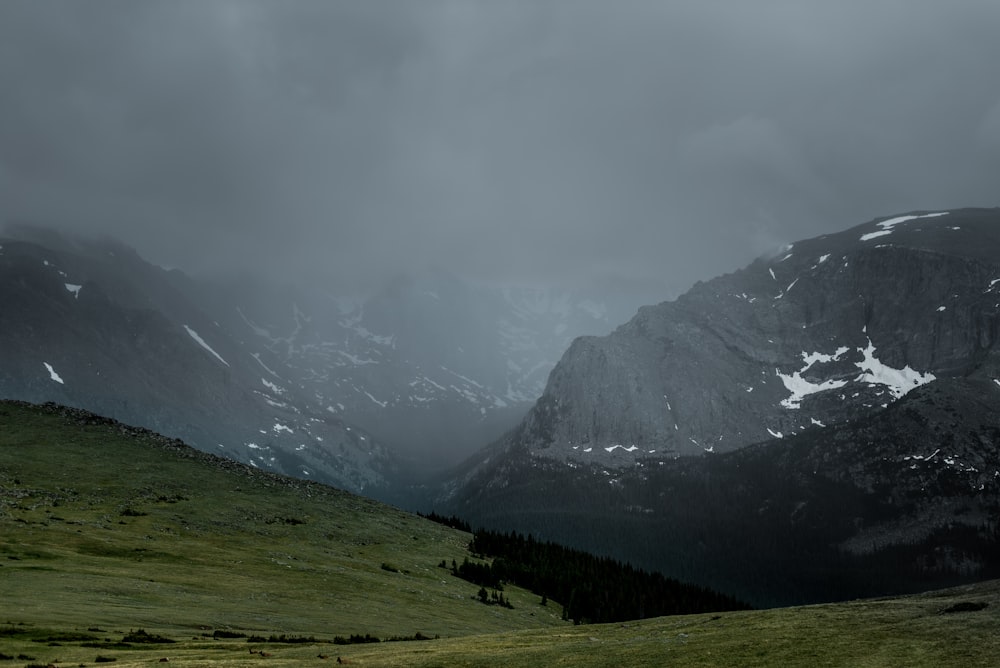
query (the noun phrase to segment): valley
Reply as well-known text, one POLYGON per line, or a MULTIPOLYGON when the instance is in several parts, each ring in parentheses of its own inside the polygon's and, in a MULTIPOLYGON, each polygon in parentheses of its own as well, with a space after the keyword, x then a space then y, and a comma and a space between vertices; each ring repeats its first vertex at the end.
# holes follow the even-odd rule
POLYGON ((0 667, 342 665, 447 668, 454 666, 990 667, 1000 665, 1000 94, 1000 1, 880 2, 361 0, 0 0, 0 667))
POLYGON ((633 314, 643 298, 638 293, 624 299, 609 287, 569 290, 471 284, 439 270, 391 280, 379 291, 362 299, 337 296, 324 285, 289 286, 253 277, 194 277, 152 265, 124 244, 24 225, 10 225, 0 237, 0 397, 77 406, 182 439, 198 448, 271 471, 324 482, 389 501, 407 497, 407 486, 450 468, 516 424, 543 390, 548 373, 575 335, 605 333, 633 314))
MULTIPOLYGON (((912 594, 1000 577, 1000 426, 994 408, 1000 392, 997 209, 960 209, 893 216, 793 244, 738 271, 698 284, 677 299, 645 307, 607 335, 566 338, 612 314, 595 302, 542 292, 483 291, 443 274, 397 281, 361 305, 247 281, 207 283, 151 265, 122 245, 29 230, 4 243, 0 257, 0 390, 9 398, 76 406, 189 441, 199 450, 184 450, 280 488, 291 486, 330 501, 330 485, 343 490, 341 500, 363 515, 364 496, 577 548, 767 608, 912 594), (538 374, 568 345, 543 387, 538 374)), ((312 578, 347 585, 393 572, 409 592, 403 601, 371 609, 369 622, 342 632, 380 637, 485 632, 535 625, 539 615, 566 615, 514 605, 516 623, 490 608, 491 626, 414 623, 411 631, 386 621, 393 606, 424 620, 456 584, 441 566, 464 556, 405 549, 398 538, 369 538, 359 522, 347 537, 327 523, 320 527, 332 546, 294 559, 280 548, 294 539, 319 511, 261 515, 227 483, 191 517, 169 511, 187 506, 180 479, 166 469, 83 526, 142 532, 143 545, 129 548, 81 539, 82 528, 51 504, 18 505, 20 525, 46 524, 83 564, 102 549, 124 557, 122 575, 139 580, 133 562, 195 563, 208 568, 207 600, 232 600, 233 590, 219 582, 219 542, 232 541, 257 562, 289 570, 290 599, 332 605, 312 578), (161 549, 179 536, 199 536, 195 550, 161 549), (246 540, 243 523, 256 528, 261 541, 246 540), (347 560, 335 569, 314 565, 332 558, 347 560), (204 507, 222 509, 209 520, 204 507)), ((199 589, 190 582, 142 584, 143 597, 199 589)), ((414 518, 394 510, 384 532, 409 531, 414 518)), ((245 628, 254 617, 239 605, 220 615, 245 628)), ((237 579, 237 588, 259 601, 250 580, 237 579)), ((58 490, 47 493, 64 506, 76 497, 58 490)), ((43 589, 53 581, 27 579, 25 587, 43 589)), ((346 593, 347 610, 362 604, 359 596, 346 593)), ((95 491, 86 503, 102 506, 95 491)))

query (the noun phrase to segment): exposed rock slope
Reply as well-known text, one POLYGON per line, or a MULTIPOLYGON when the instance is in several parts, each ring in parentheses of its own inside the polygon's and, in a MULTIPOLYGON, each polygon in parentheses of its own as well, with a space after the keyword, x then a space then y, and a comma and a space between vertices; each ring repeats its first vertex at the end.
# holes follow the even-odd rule
POLYGON ((878 411, 916 387, 940 377, 972 375, 985 378, 1000 377, 995 351, 1000 305, 1000 210, 962 210, 949 212, 918 213, 865 224, 840 233, 796 243, 774 257, 757 261, 743 270, 699 284, 675 301, 641 308, 637 316, 607 337, 586 337, 576 340, 552 373, 547 389, 523 426, 519 441, 544 456, 622 465, 637 458, 723 452, 768 439, 799 433, 812 426, 830 425, 878 411))

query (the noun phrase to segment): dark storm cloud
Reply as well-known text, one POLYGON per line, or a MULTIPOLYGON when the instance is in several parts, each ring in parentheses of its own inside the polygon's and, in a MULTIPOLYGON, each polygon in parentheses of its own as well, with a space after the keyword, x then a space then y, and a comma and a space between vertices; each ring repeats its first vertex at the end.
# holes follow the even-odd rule
POLYGON ((0 9, 0 215, 115 233, 158 262, 199 269, 242 267, 328 277, 339 286, 364 287, 396 271, 439 265, 474 278, 566 283, 601 274, 653 280, 675 289, 740 265, 777 244, 846 227, 879 215, 920 208, 997 205, 1000 174, 1000 40, 994 39, 1000 8, 995 2, 874 1, 865 3, 757 2, 435 1, 5 0, 0 9))

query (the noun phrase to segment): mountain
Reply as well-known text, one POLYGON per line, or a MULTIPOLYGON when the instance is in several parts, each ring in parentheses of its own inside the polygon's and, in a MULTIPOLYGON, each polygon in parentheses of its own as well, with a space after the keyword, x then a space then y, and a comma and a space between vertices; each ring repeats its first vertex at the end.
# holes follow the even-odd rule
POLYGON ((200 448, 260 467, 330 482, 358 491, 384 483, 393 466, 391 454, 368 434, 321 409, 297 388, 284 385, 268 371, 273 360, 246 350, 190 297, 196 289, 183 275, 150 265, 125 246, 109 240, 95 241, 67 238, 32 228, 0 242, 0 397, 38 402, 53 401, 89 409, 196 443, 200 448))
POLYGON ((798 242, 737 272, 698 284, 675 301, 647 307, 608 336, 577 338, 552 373, 544 394, 511 435, 482 452, 454 479, 441 507, 479 521, 526 530, 721 587, 761 604, 904 590, 923 580, 980 577, 995 570, 1000 489, 1000 372, 997 348, 1000 301, 1000 209, 965 209, 947 212, 919 212, 873 221, 836 234, 798 242))
POLYGON ((199 448, 281 473, 314 479, 385 498, 399 499, 405 482, 459 461, 518 422, 543 389, 545 377, 576 334, 605 332, 635 311, 634 301, 609 299, 606 294, 514 287, 473 286, 443 272, 396 280, 365 300, 337 298, 328 286, 282 286, 257 278, 192 277, 149 264, 130 248, 114 240, 79 237, 31 226, 13 225, 0 240, 0 398, 71 404, 182 438, 199 448))
POLYGON ((610 331, 614 325, 635 312, 637 301, 615 299, 595 288, 589 295, 575 291, 510 286, 498 287, 469 284, 443 271, 429 271, 421 276, 396 277, 386 287, 363 301, 338 298, 323 290, 282 289, 249 281, 217 286, 208 309, 239 341, 282 365, 281 381, 298 386, 332 415, 342 416, 365 428, 418 468, 447 468, 463 459, 517 423, 543 390, 548 373, 577 334, 610 331))

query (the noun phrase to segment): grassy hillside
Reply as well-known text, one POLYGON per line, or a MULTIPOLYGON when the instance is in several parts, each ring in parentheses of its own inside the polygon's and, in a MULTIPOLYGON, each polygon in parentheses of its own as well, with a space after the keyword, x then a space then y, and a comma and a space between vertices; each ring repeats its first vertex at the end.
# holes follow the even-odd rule
POLYGON ((330 488, 273 476, 206 455, 161 437, 65 409, 0 403, 0 667, 55 664, 136 666, 162 663, 185 666, 305 665, 343 661, 360 666, 622 666, 990 666, 1000 654, 1000 584, 994 582, 916 597, 775 610, 694 615, 599 626, 569 626, 559 620, 561 606, 508 586, 513 611, 473 601, 477 587, 452 576, 438 563, 465 557, 468 535, 330 488), (338 645, 338 635, 412 636, 419 633, 439 640, 338 645))
POLYGON ((237 629, 267 634, 411 636, 416 633, 446 636, 562 624, 557 606, 541 607, 536 596, 511 588, 512 610, 489 607, 471 599, 479 588, 438 567, 441 560, 463 559, 470 536, 380 504, 324 486, 278 477, 207 455, 154 434, 65 409, 0 403, 0 621, 61 627, 154 628, 187 635, 207 629, 237 629))

